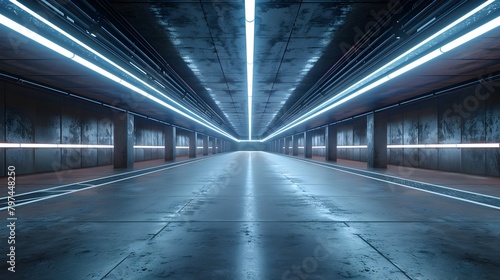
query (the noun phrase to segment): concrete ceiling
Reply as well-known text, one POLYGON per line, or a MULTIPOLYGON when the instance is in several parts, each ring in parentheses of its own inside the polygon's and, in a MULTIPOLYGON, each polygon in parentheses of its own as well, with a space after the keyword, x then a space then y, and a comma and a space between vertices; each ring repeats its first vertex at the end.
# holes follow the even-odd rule
MULTIPOLYGON (((412 46, 426 32, 416 31, 432 18, 436 19, 423 30, 429 32, 447 23, 475 3, 452 1, 409 1, 398 4, 394 1, 338 1, 257 1, 256 8, 253 132, 253 138, 258 139, 266 136, 335 94, 378 66, 412 46)), ((86 40, 93 40, 102 49, 116 55, 122 62, 131 59, 143 69, 153 72, 166 72, 173 90, 172 98, 215 123, 238 138, 243 139, 248 137, 246 82, 244 0, 196 1, 131 1, 90 1, 80 5, 68 4, 64 1, 47 1, 65 13, 81 20, 73 31, 86 40), (122 46, 113 45, 122 51, 107 48, 113 37, 113 33, 122 46), (106 23, 108 32, 104 35, 100 27, 106 23), (126 42, 115 34, 125 36, 131 40, 126 42), (98 37, 88 36, 94 30, 98 37), (87 19, 79 14, 89 15, 87 19)), ((500 71, 500 31, 494 30, 471 43, 390 82, 304 125, 297 127, 296 132, 373 110, 493 73, 500 71)), ((206 130, 146 100, 132 97, 124 98, 121 87, 73 63, 2 27, 0 31, 0 63, 2 72, 104 102, 152 117, 201 130, 206 130)), ((32 6, 47 13, 52 11, 40 2, 32 6)), ((52 20, 68 25, 63 19, 52 16, 52 20)))

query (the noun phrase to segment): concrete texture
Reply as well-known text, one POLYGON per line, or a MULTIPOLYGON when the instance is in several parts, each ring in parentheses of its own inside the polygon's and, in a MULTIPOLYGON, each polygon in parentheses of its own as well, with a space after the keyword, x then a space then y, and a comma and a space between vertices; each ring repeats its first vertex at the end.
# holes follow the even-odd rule
MULTIPOLYGON (((238 152, 207 158, 181 166, 20 207, 22 218, 17 224, 18 249, 16 278, 22 279, 311 279, 496 279, 500 262, 498 210, 314 165, 288 157, 258 152, 238 152)), ((1 269, 6 269, 6 262, 2 262, 1 269)))
MULTIPOLYGON (((1 81, 0 82, 0 124, 2 124, 0 127, 0 142, 6 142, 5 138, 6 132, 5 111, 6 107, 5 106, 6 102, 5 89, 5 83, 1 81)), ((0 177, 1 177, 5 176, 6 172, 5 159, 5 149, 0 148, 0 177)))
POLYGON ((292 155, 294 156, 298 156, 299 154, 299 139, 298 135, 293 135, 292 138, 292 155))
POLYGON ((188 134, 188 143, 189 149, 188 154, 190 158, 195 158, 197 155, 197 133, 194 131, 189 131, 188 134))
POLYGON ((176 127, 170 126, 166 126, 164 131, 165 140, 164 138, 165 148, 165 154, 164 152, 165 157, 165 161, 175 161, 176 155, 176 148, 177 142, 176 127))
POLYGON ((367 130, 366 129, 367 147, 367 166, 371 168, 387 168, 387 112, 380 112, 378 113, 372 113, 366 116, 367 130))
POLYGON ((327 126, 325 139, 326 147, 326 160, 334 162, 337 161, 337 126, 333 125, 327 126))
MULTIPOLYGON (((164 133, 164 125, 159 123, 136 116, 135 121, 134 128, 135 126, 134 135, 134 145, 147 146, 164 146, 164 142, 165 138, 164 133)), ((159 159, 164 158, 164 149, 140 148, 134 148, 135 158, 135 162, 159 159)))
POLYGON ((134 158, 134 116, 127 112, 116 112, 113 119, 114 129, 114 153, 113 162, 114 168, 133 168, 134 158))

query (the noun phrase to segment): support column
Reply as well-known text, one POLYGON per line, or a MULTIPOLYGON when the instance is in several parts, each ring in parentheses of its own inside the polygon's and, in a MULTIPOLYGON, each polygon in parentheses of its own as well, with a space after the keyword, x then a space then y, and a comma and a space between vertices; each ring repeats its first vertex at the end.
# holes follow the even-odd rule
POLYGON ((335 162, 337 161, 337 127, 333 125, 330 125, 324 129, 326 129, 325 137, 326 151, 326 161, 330 161, 335 162))
POLYGON ((216 145, 217 147, 217 140, 216 138, 212 138, 212 154, 216 154, 217 152, 216 145))
POLYGON ((221 149, 222 151, 221 145, 222 141, 221 139, 217 139, 217 144, 218 150, 217 148, 217 153, 222 153, 221 149))
POLYGON ((289 153, 289 146, 290 146, 289 142, 289 138, 285 138, 285 144, 284 142, 285 146, 285 150, 284 152, 287 156, 289 153))
POLYGON ((367 116, 367 143, 368 147, 367 152, 367 161, 368 167, 375 168, 387 168, 387 112, 380 112, 378 113, 372 113, 367 116))
POLYGON ((305 141, 304 146, 304 150, 305 158, 312 158, 312 138, 313 134, 310 130, 310 132, 304 132, 305 141))
POLYGON ((296 136, 298 135, 293 135, 292 138, 292 155, 294 156, 298 156, 299 152, 298 145, 298 139, 300 139, 296 136))
POLYGON ((203 156, 207 156, 209 152, 208 148, 209 146, 209 140, 208 142, 209 137, 205 135, 203 137, 203 156))
POLYGON ((175 161, 176 157, 176 128, 172 126, 166 126, 165 129, 165 161, 175 161))
POLYGON ((196 158, 197 144, 197 132, 193 131, 191 131, 188 133, 189 141, 189 150, 188 152, 189 158, 196 158))
POLYGON ((132 168, 134 161, 134 116, 126 112, 116 112, 113 117, 114 119, 114 137, 113 135, 114 143, 114 168, 132 168))
MULTIPOLYGON (((2 143, 6 143, 6 131, 5 127, 6 127, 5 113, 6 107, 5 109, 6 103, 4 88, 6 87, 0 87, 0 124, 3 128, 0 128, 0 142, 2 143)), ((6 170, 9 164, 5 162, 5 150, 7 149, 0 148, 0 177, 6 176, 6 170)))

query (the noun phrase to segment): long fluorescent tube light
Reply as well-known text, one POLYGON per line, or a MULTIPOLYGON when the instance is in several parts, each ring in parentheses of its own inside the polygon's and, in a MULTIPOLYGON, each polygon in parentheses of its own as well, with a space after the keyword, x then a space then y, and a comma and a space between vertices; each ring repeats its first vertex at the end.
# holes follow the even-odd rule
POLYGON ((345 146, 338 146, 335 148, 342 149, 353 149, 360 148, 362 149, 367 148, 367 145, 347 145, 345 146))
POLYGON ((112 145, 103 145, 81 144, 54 144, 32 143, 0 143, 0 148, 49 148, 78 149, 94 149, 111 148, 115 147, 112 145))
POLYGON ((419 149, 422 148, 500 148, 500 143, 466 143, 464 144, 419 144, 397 145, 387 145, 388 150, 389 149, 394 149, 415 148, 419 149))
MULTIPOLYGON (((190 119, 237 142, 239 140, 228 133, 208 122, 198 115, 169 97, 141 79, 118 65, 103 55, 88 46, 41 16, 30 9, 21 3, 15 0, 11 0, 12 3, 21 9, 77 44, 94 54, 106 62, 139 82, 184 110, 188 113, 182 111, 163 101, 160 104, 190 119)), ((21 34, 30 39, 32 39, 46 47, 55 51, 66 57, 71 58, 82 65, 87 67, 116 82, 123 81, 114 75, 106 71, 92 63, 78 56, 62 47, 15 22, 1 14, 0 15, 0 23, 21 34)), ((151 94, 143 95, 145 91, 137 92, 137 93, 141 94, 154 101, 159 103, 157 98, 153 99, 151 94)))
POLYGON ((245 0, 245 24, 246 46, 247 80, 247 86, 248 118, 248 140, 252 140, 252 126, 253 94, 253 82, 254 48, 255 19, 255 0, 245 0))
MULTIPOLYGON (((0 148, 50 148, 73 149, 108 149, 115 147, 112 145, 84 144, 55 144, 33 143, 0 143, 0 148)), ((418 144, 396 145, 387 145, 388 149, 407 149, 414 148, 412 149, 433 148, 500 148, 500 143, 464 143, 462 144, 418 144)), ((336 147, 339 149, 362 149, 367 148, 367 145, 341 145, 336 147)), ((164 146, 152 146, 134 145, 134 148, 151 149, 161 149, 166 147, 164 146)), ((326 148, 326 146, 313 146, 312 149, 321 149, 326 148)), ((175 146, 179 149, 189 149, 189 146, 175 146)), ((250 141, 246 140, 242 140, 241 142, 261 142, 258 140, 254 140, 250 141)), ((198 146, 197 149, 200 149, 204 147, 198 146)), ((297 148, 304 148, 302 145, 297 148)))
POLYGON ((409 54, 438 36, 442 34, 494 2, 494 0, 491 0, 486 2, 469 12, 452 23, 426 39, 390 62, 381 67, 367 76, 328 100, 306 113, 289 124, 281 128, 262 140, 266 141, 321 114, 322 114, 372 89, 427 62, 432 60, 444 53, 457 47, 495 28, 500 25, 500 16, 454 40, 414 61, 367 85, 362 86, 368 79, 381 72, 386 70, 409 54), (362 89, 356 89, 361 85, 362 89), (336 103, 330 104, 332 102, 336 103))

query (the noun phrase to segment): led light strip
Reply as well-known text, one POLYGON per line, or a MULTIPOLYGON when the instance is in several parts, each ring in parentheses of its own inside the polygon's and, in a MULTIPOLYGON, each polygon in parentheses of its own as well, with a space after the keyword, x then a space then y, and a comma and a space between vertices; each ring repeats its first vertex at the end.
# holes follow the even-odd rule
MULTIPOLYGON (((53 148, 72 149, 70 148, 79 149, 101 149, 105 148, 107 149, 114 148, 114 145, 100 145, 78 144, 53 144, 31 143, 0 143, 0 148, 15 148, 13 149, 20 148, 53 148)), ((166 147, 164 146, 154 146, 134 145, 133 147, 136 149, 161 149, 166 147)), ((176 148, 181 149, 189 149, 189 146, 176 146, 176 148)), ((197 149, 202 149, 203 147, 198 146, 197 149)), ((208 147, 211 148, 213 147, 208 147)))
POLYGON ((499 26, 500 26, 500 17, 497 17, 477 28, 463 35, 449 43, 442 46, 427 54, 379 79, 376 81, 365 86, 360 89, 357 89, 370 78, 394 65, 400 60, 413 51, 462 22, 496 1, 490 0, 477 7, 447 26, 388 63, 335 96, 306 113, 292 122, 266 137, 262 141, 266 141, 282 133, 307 121, 332 109, 370 90, 431 60, 499 26))
POLYGON ((248 140, 252 141, 252 117, 253 95, 253 76, 254 54, 254 43, 255 21, 255 0, 245 0, 245 14, 246 48, 247 77, 247 85, 248 119, 248 130, 249 136, 248 140))
MULTIPOLYGON (((411 145, 413 144, 403 145, 387 145, 387 149, 404 149, 415 148, 419 149, 426 148, 500 148, 500 143, 466 143, 464 144, 419 144, 411 145)), ((369 147, 366 145, 347 145, 343 146, 336 146, 337 149, 365 149, 369 147)), ((312 149, 325 149, 327 146, 312 146, 312 149)), ((304 146, 300 146, 297 148, 304 148, 304 146)), ((289 147, 291 149, 293 148, 289 147)))
POLYGON ((500 143, 467 143, 465 144, 427 144, 405 145, 387 145, 388 150, 389 149, 408 148, 461 148, 500 148, 500 143))
POLYGON ((72 149, 70 148, 85 149, 93 149, 112 148, 115 146, 111 145, 98 145, 76 144, 51 144, 29 143, 0 143, 0 148, 65 148, 72 149))
POLYGON ((50 22, 27 7, 15 0, 11 0, 10 2, 67 38, 94 54, 109 64, 147 87, 151 90, 165 98, 172 103, 186 111, 184 112, 163 101, 141 89, 138 88, 94 64, 73 53, 51 41, 39 35, 35 32, 0 14, 0 23, 28 38, 33 40, 42 45, 90 69, 107 78, 124 86, 173 111, 237 142, 239 140, 228 133, 208 122, 198 115, 180 104, 144 81, 118 65, 107 58, 50 22))
POLYGON ((360 148, 362 149, 367 148, 367 145, 350 145, 352 146, 346 145, 348 146, 337 146, 337 149, 353 149, 360 148))

